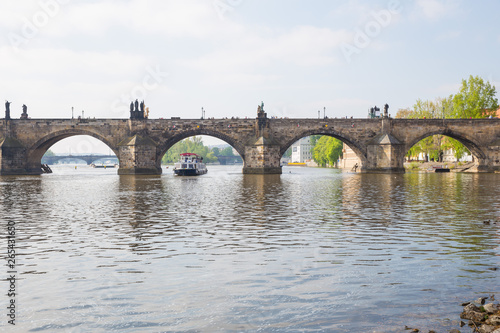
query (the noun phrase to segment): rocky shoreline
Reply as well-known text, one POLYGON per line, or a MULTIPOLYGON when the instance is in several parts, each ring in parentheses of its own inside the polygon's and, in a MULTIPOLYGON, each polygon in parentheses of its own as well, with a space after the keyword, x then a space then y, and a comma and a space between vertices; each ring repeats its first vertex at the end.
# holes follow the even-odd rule
MULTIPOLYGON (((469 326, 470 330, 464 331, 457 329, 450 330, 449 333, 463 333, 467 332, 478 333, 500 333, 500 303, 486 303, 486 300, 495 301, 494 295, 488 297, 482 297, 474 301, 462 303, 463 309, 462 313, 460 314, 460 318, 463 319, 460 323, 460 327, 469 326), (463 320, 469 321, 467 323, 463 321, 463 320)), ((418 328, 413 328, 405 326, 406 331, 414 333, 421 332, 418 328)), ((435 333, 437 332, 429 329, 428 333, 435 333)))
MULTIPOLYGON (((489 303, 485 304, 488 297, 482 297, 473 302, 467 302, 462 304, 464 307, 463 311, 460 316, 460 318, 469 321, 468 325, 473 328, 473 332, 486 333, 500 333, 500 304, 496 303, 489 303)), ((491 296, 491 300, 494 300, 494 296, 491 296)), ((465 323, 461 322, 465 325, 465 323)))

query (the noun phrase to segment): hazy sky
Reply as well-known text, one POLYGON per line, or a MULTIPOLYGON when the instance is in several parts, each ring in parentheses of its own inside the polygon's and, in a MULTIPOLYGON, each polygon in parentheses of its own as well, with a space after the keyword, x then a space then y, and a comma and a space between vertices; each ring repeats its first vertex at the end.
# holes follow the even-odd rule
POLYGON ((318 116, 318 110, 330 117, 366 117, 370 106, 388 104, 392 115, 400 108, 411 107, 417 98, 432 99, 456 93, 462 79, 477 74, 500 87, 500 31, 498 22, 500 0, 471 1, 459 0, 370 1, 302 0, 104 0, 96 1, 62 0, 2 1, 0 5, 0 95, 11 102, 11 116, 19 118, 25 103, 31 118, 66 118, 84 113, 85 117, 128 118, 130 101, 136 98, 145 100, 152 118, 200 118, 202 106, 207 117, 255 117, 258 104, 263 100, 268 116, 305 118, 318 116))

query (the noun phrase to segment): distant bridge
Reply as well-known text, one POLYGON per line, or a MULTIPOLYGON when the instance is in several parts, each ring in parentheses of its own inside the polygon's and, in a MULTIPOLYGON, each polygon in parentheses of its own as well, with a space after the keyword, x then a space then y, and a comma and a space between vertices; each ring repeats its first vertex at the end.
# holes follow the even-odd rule
POLYGON ((45 164, 52 165, 59 161, 66 159, 78 160, 82 160, 86 162, 88 166, 89 165, 97 161, 102 160, 107 160, 114 159, 118 160, 118 157, 115 155, 74 155, 68 154, 70 155, 63 155, 43 156, 41 162, 43 164, 45 164))
POLYGON ((218 160, 221 165, 234 164, 239 163, 237 164, 242 164, 243 162, 242 158, 239 156, 223 156, 217 155, 219 156, 216 156, 218 160))

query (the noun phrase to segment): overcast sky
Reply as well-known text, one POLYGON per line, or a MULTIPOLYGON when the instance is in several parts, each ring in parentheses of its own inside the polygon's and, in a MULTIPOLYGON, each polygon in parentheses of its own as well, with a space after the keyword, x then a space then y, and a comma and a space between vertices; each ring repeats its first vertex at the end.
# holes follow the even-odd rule
POLYGON ((72 114, 100 118, 128 118, 130 101, 143 98, 150 109, 150 118, 200 118, 202 106, 207 117, 256 117, 257 106, 263 100, 268 116, 305 118, 318 116, 318 110, 330 117, 366 117, 370 106, 388 104, 392 115, 400 108, 411 107, 417 98, 432 99, 456 93, 462 79, 476 74, 500 87, 500 32, 498 20, 500 1, 430 0, 399 1, 281 0, 109 0, 94 1, 62 0, 2 1, 0 7, 0 95, 11 102, 11 115, 18 118, 25 103, 31 118, 69 118, 72 114))

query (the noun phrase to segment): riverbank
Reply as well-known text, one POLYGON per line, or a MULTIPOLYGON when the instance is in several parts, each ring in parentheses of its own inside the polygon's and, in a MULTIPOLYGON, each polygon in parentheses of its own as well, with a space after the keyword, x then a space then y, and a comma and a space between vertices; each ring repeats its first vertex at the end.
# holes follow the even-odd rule
MULTIPOLYGON (((500 304, 496 303, 486 303, 486 299, 494 300, 494 294, 490 297, 482 297, 474 301, 463 303, 464 309, 460 316, 461 319, 468 320, 468 326, 472 328, 473 332, 486 333, 500 333, 500 304)), ((467 324, 462 321, 460 326, 464 326, 467 324)))
POLYGON ((407 171, 424 172, 433 172, 437 168, 448 168, 452 172, 466 172, 473 171, 475 166, 475 162, 405 162, 404 166, 407 171))
MULTIPOLYGON (((460 304, 464 307, 460 317, 462 320, 459 325, 462 330, 456 329, 451 329, 448 333, 462 333, 465 326, 467 326, 471 329, 470 333, 500 333, 500 304, 491 302, 486 304, 486 300, 494 301, 496 296, 492 295, 489 297, 481 297, 476 300, 467 302, 460 304), (468 321, 468 323, 464 322, 463 320, 468 321)), ((407 326, 405 326, 405 331, 415 333, 422 332, 420 329, 407 326)), ((427 333, 435 333, 438 331, 430 330, 427 333)), ((470 331, 466 328, 467 332, 470 331)))

